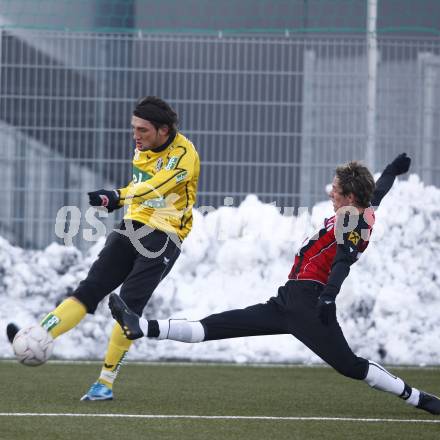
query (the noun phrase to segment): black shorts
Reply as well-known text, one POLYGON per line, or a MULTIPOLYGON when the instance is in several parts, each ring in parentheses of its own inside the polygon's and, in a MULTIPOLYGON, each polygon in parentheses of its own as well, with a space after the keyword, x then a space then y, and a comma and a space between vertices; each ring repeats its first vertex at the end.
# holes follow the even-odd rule
POLYGON ((368 370, 368 361, 356 356, 350 348, 337 321, 329 326, 323 325, 317 316, 317 301, 323 287, 319 282, 290 280, 283 286, 279 288, 277 296, 270 298, 268 302, 251 306, 244 309, 233 310, 209 316, 201 320, 205 330, 205 340, 211 340, 240 337, 279 334, 291 334, 302 342, 323 360, 344 375, 358 379, 364 379, 368 370))
MULTIPOLYGON (((94 313, 99 302, 106 296, 122 284, 120 295, 131 309, 140 316, 144 308, 160 281, 168 274, 180 254, 180 246, 176 238, 172 239, 169 235, 161 231, 149 228, 149 233, 145 236, 134 247, 133 242, 127 236, 115 231, 111 232, 107 239, 104 247, 93 264, 85 280, 80 283, 72 295, 86 306, 88 313, 94 313)), ((135 230, 145 226, 136 222, 132 222, 135 230)), ((126 226, 123 220, 120 227, 121 230, 126 231, 126 226)))

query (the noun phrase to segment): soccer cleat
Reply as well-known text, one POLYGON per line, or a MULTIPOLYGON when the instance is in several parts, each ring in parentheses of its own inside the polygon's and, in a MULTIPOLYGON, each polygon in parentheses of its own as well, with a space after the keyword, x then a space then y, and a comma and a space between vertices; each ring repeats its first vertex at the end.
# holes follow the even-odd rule
POLYGON ((113 318, 118 322, 122 329, 126 337, 130 340, 134 340, 140 338, 144 336, 139 324, 139 316, 129 309, 123 300, 116 293, 111 293, 109 300, 109 305, 113 318))
POLYGON ((9 323, 7 326, 6 330, 8 341, 12 344, 14 339, 16 335, 20 329, 19 328, 16 324, 12 323, 9 323))
POLYGON ((105 385, 99 382, 94 382, 88 391, 80 400, 83 401, 98 401, 113 400, 113 394, 112 389, 105 385))
POLYGON ((417 408, 422 409, 432 414, 436 415, 440 415, 440 400, 439 398, 435 396, 422 391, 420 391, 419 404, 418 402, 417 408))

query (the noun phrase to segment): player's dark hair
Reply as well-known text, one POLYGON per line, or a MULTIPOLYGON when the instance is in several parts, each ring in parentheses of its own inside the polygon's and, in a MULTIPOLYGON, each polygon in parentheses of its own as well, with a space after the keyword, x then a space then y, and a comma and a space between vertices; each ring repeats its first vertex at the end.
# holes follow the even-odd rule
POLYGON ((336 175, 343 195, 346 196, 352 193, 356 199, 356 203, 361 207, 366 208, 370 206, 371 201, 375 187, 375 182, 373 176, 366 166, 357 161, 352 161, 344 165, 337 167, 336 171, 336 175))
POLYGON ((177 131, 178 121, 178 115, 170 105, 163 100, 155 96, 147 96, 139 100, 133 112, 133 115, 149 121, 157 129, 164 126, 168 126, 171 133, 177 131))

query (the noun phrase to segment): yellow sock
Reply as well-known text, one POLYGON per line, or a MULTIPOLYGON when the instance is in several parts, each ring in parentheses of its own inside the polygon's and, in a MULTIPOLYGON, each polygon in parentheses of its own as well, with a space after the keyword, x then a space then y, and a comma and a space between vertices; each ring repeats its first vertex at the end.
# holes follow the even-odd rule
POLYGON ((50 313, 41 321, 40 325, 48 331, 54 339, 56 338, 74 327, 83 319, 87 312, 86 307, 79 301, 72 297, 70 297, 65 300, 54 310, 50 313))
POLYGON ((100 376, 98 382, 102 383, 112 389, 113 383, 117 376, 123 361, 133 341, 127 339, 118 323, 116 323, 113 328, 100 376))

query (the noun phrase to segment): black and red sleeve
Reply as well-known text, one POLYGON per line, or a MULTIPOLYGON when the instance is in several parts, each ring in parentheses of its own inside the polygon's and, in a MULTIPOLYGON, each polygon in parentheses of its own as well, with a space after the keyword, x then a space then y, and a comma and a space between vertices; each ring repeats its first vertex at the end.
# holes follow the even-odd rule
POLYGON ((349 274, 351 265, 359 258, 361 254, 366 248, 368 244, 364 237, 369 236, 370 227, 363 218, 363 216, 359 216, 359 219, 357 225, 353 230, 342 233, 342 239, 337 245, 337 250, 332 265, 328 281, 323 291, 323 294, 328 297, 335 298, 339 292, 343 282, 349 274))

